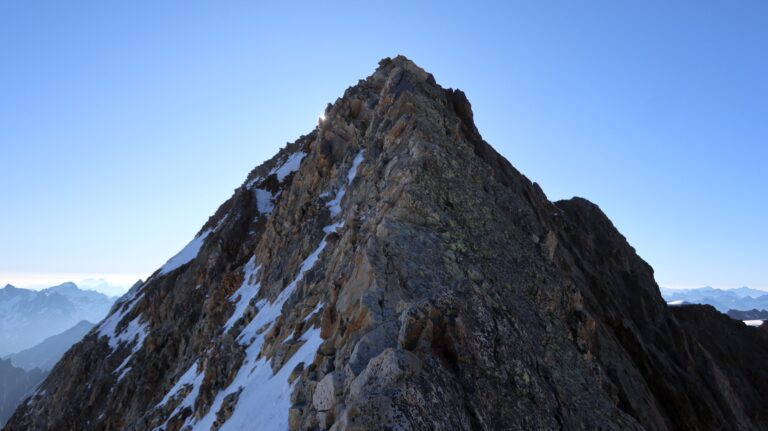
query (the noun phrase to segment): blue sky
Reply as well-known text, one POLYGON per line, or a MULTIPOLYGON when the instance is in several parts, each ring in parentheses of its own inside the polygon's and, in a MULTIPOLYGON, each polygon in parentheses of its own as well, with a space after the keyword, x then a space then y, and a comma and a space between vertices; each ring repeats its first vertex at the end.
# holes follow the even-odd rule
POLYGON ((404 54, 435 75, 442 86, 463 88, 473 104, 476 121, 484 138, 555 200, 579 195, 598 203, 653 268, 662 286, 768 287, 768 230, 765 223, 768 149, 768 2, 748 0, 735 2, 384 2, 311 2, 280 5, 275 2, 0 2, 0 281, 30 285, 68 278, 104 278, 123 282, 148 275, 180 249, 253 168, 287 142, 311 130, 326 104, 373 70, 381 57, 404 54))

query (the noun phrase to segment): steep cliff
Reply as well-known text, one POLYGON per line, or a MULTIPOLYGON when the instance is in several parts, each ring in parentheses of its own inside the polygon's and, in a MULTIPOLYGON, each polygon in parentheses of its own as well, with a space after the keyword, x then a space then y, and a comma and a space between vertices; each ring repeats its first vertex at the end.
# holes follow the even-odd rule
MULTIPOLYGON (((378 69, 329 106, 317 127, 253 171, 185 249, 116 304, 110 316, 64 356, 34 396, 15 413, 8 430, 37 429, 177 430, 182 429, 521 429, 650 429, 768 429, 766 419, 752 408, 754 393, 739 390, 743 370, 710 352, 697 331, 686 331, 662 300, 650 266, 640 259, 598 207, 580 198, 553 203, 483 140, 474 124, 470 104, 461 91, 440 88, 433 77, 403 57, 382 60, 378 69)), ((737 338, 751 328, 734 329, 737 338)))

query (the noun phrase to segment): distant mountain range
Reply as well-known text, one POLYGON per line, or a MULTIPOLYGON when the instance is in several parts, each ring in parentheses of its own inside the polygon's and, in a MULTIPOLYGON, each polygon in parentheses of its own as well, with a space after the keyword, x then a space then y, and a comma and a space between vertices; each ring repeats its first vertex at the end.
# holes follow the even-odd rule
POLYGON ((73 283, 70 282, 39 291, 17 288, 8 284, 0 290, 0 358, 37 345, 47 338, 66 331, 82 321, 99 322, 107 315, 116 298, 91 290, 83 290, 73 283))
POLYGON ((50 370, 69 348, 84 337, 95 325, 87 321, 81 321, 75 325, 62 333, 47 338, 37 345, 28 349, 22 351, 8 356, 3 359, 10 359, 14 366, 30 371, 36 368, 46 371, 50 370))
POLYGON ((745 321, 748 320, 768 320, 768 310, 759 310, 753 309, 751 310, 729 310, 726 314, 733 319, 745 321))
POLYGON ((13 366, 10 360, 6 360, 0 359, 0 428, 14 411, 19 403, 46 377, 47 373, 38 369, 27 371, 13 366))
POLYGON ((712 306, 722 313, 727 313, 731 310, 747 311, 752 310, 768 310, 768 291, 757 290, 746 287, 742 287, 735 289, 718 289, 710 287, 705 287, 694 289, 678 289, 660 288, 661 293, 666 302, 670 304, 675 305, 686 303, 699 304, 707 304, 712 306))
POLYGON ((79 288, 83 290, 92 290, 103 293, 109 296, 119 297, 123 295, 132 284, 126 284, 119 282, 108 281, 101 278, 89 278, 77 281, 76 283, 79 288))
POLYGON ((99 322, 106 316, 116 299, 92 290, 83 290, 73 283, 66 283, 39 291, 17 288, 8 284, 0 290, 0 421, 0 428, 18 405, 45 377, 68 349, 83 338, 94 326, 93 322, 99 322))

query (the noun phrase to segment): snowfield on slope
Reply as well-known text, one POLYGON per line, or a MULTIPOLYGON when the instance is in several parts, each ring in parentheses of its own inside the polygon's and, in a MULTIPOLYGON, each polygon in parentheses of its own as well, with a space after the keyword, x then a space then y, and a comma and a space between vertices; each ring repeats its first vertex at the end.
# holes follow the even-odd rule
MULTIPOLYGON (((311 362, 322 341, 319 328, 310 328, 297 339, 291 340, 295 335, 289 336, 283 343, 303 343, 290 359, 276 373, 272 369, 269 359, 261 356, 261 351, 264 341, 264 327, 273 325, 282 312, 283 306, 297 288, 307 271, 314 267, 328 243, 327 237, 343 225, 343 221, 336 221, 323 228, 325 235, 317 246, 302 262, 293 281, 283 289, 273 303, 263 298, 255 304, 257 313, 235 337, 245 347, 246 357, 232 382, 217 394, 205 415, 198 420, 189 416, 182 427, 194 430, 210 430, 226 398, 235 393, 240 393, 231 417, 221 425, 221 430, 234 430, 253 429, 255 423, 262 430, 283 430, 288 428, 288 413, 291 405, 290 398, 293 386, 288 380, 291 372, 301 363, 307 364, 311 362)), ((228 298, 236 306, 223 328, 224 333, 230 331, 241 318, 261 289, 257 279, 260 268, 254 256, 243 266, 243 284, 228 298)), ((192 407, 199 392, 205 370, 197 370, 196 364, 182 376, 158 406, 164 405, 183 387, 191 385, 190 392, 174 410, 168 419, 179 413, 185 406, 192 407)), ((341 202, 353 180, 364 157, 364 151, 360 151, 353 160, 352 165, 346 175, 346 180, 336 193, 333 199, 326 204, 334 219, 341 211, 341 202)), ((302 158, 294 155, 277 171, 284 175, 288 168, 295 170, 302 158)), ((310 312, 305 321, 322 309, 322 302, 310 312)), ((161 430, 165 428, 165 424, 156 429, 161 430)))

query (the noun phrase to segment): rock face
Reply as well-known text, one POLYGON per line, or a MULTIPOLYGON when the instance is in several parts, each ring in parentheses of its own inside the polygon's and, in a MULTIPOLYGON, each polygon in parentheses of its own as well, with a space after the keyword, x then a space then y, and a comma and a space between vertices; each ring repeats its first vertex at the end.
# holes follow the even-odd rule
POLYGON ((674 307, 673 312, 678 321, 686 332, 694 335, 696 340, 701 344, 716 362, 732 364, 736 366, 705 370, 707 380, 728 380, 734 392, 726 395, 740 401, 747 416, 754 418, 756 423, 763 427, 768 420, 768 391, 768 370, 765 366, 768 362, 768 328, 765 324, 758 328, 746 327, 743 322, 731 320, 711 307, 703 305, 693 305, 681 307, 674 307), (725 376, 714 374, 719 371, 725 373, 725 376))
MULTIPOLYGON (((7 430, 294 429, 364 430, 369 429, 598 429, 611 430, 768 429, 768 421, 756 406, 768 389, 764 380, 748 380, 756 364, 728 362, 703 336, 703 331, 679 320, 662 300, 650 266, 642 261, 597 206, 579 198, 554 203, 485 142, 474 125, 470 104, 461 91, 440 88, 433 77, 403 57, 383 60, 376 72, 329 105, 319 125, 255 170, 211 218, 192 242, 143 284, 135 286, 113 309, 112 314, 64 356, 38 391, 10 420, 7 430)), ((734 338, 751 337, 756 329, 743 326, 727 328, 734 338)), ((707 324, 707 330, 719 334, 719 326, 707 324)))

